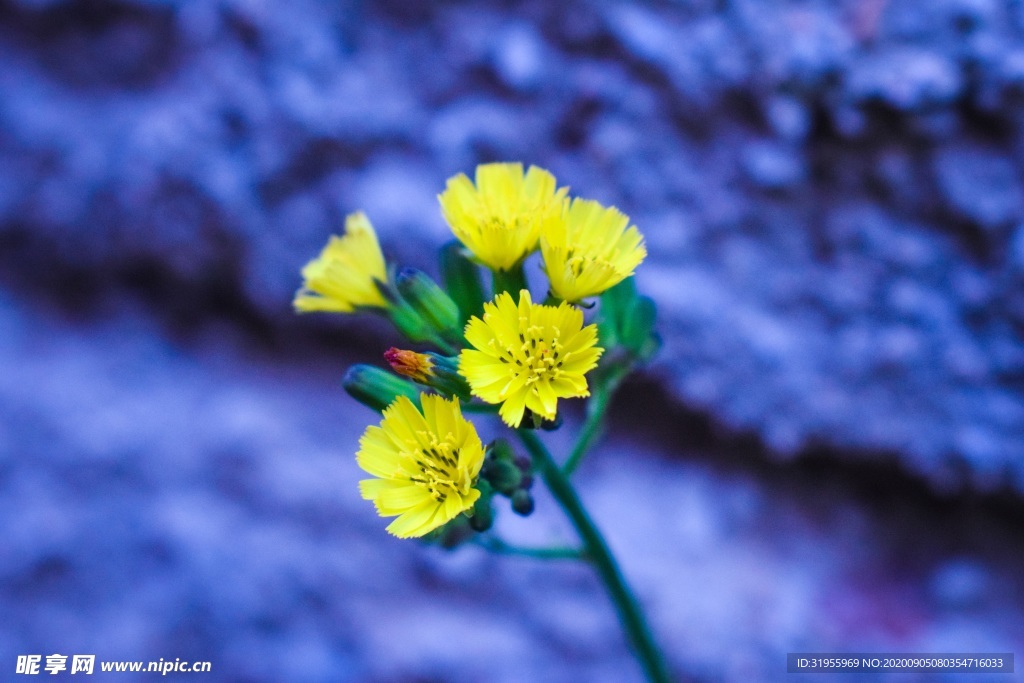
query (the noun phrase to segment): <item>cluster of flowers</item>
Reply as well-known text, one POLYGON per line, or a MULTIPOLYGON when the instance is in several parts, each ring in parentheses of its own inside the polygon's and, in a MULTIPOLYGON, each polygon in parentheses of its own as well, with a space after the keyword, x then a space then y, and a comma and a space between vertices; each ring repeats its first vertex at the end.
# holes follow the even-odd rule
POLYGON ((651 353, 653 314, 632 288, 631 275, 647 254, 641 234, 619 210, 590 200, 568 197, 568 188, 559 188, 552 173, 512 162, 479 165, 474 182, 461 174, 450 179, 439 199, 442 212, 457 240, 441 250, 442 287, 421 271, 388 267, 369 219, 360 212, 347 216, 344 236, 332 237, 320 255, 302 269, 304 284, 293 301, 297 311, 355 312, 368 309, 386 315, 411 342, 433 345, 438 351, 417 352, 393 347, 384 355, 396 375, 371 366, 355 366, 346 377, 345 387, 358 399, 384 413, 380 426, 370 426, 361 438, 356 462, 373 477, 360 482, 361 496, 374 502, 381 517, 397 517, 386 529, 398 537, 423 537, 465 514, 477 531, 490 525, 490 496, 495 492, 509 496, 517 513, 529 514, 529 461, 517 460, 503 441, 484 447, 475 427, 462 412, 495 410, 510 428, 552 428, 558 424, 558 399, 590 396, 587 375, 601 364, 610 367, 651 353), (535 303, 526 285, 524 262, 538 250, 549 287, 544 303, 535 303), (599 324, 584 324, 584 299, 603 296, 599 324), (490 270, 491 296, 486 297, 482 269, 490 270))

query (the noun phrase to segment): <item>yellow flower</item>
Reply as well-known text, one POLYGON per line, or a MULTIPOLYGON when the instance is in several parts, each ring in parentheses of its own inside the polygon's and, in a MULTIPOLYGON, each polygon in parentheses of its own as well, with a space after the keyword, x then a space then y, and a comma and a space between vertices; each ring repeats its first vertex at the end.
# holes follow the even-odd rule
POLYGON ((350 313, 358 307, 371 307, 388 308, 388 303, 377 287, 377 282, 387 282, 387 270, 374 229, 364 213, 359 212, 348 215, 345 222, 345 235, 341 237, 332 236, 318 258, 308 263, 302 270, 304 285, 297 293, 292 303, 298 312, 322 311, 350 313))
POLYGON ((606 208, 596 201, 574 199, 561 219, 546 221, 543 227, 540 242, 545 269, 549 279, 552 292, 561 299, 573 302, 602 293, 631 275, 647 255, 642 235, 634 225, 627 228, 630 219, 614 207, 606 208))
POLYGON ((465 337, 475 349, 464 349, 460 355, 460 373, 468 380, 473 394, 492 404, 503 403, 498 413, 509 426, 518 427, 527 408, 546 419, 555 419, 558 398, 590 396, 585 373, 594 368, 604 349, 597 347, 597 329, 595 325, 583 326, 583 312, 564 301, 558 307, 533 304, 528 290, 521 290, 518 304, 508 292, 500 294, 493 303, 485 303, 483 318, 472 318, 466 328, 465 337))
POLYGON ((443 525, 473 506, 481 493, 474 487, 484 459, 484 447, 473 425, 463 417, 458 399, 447 400, 440 396, 424 394, 421 398, 423 409, 422 414, 407 397, 401 396, 384 411, 381 426, 370 426, 361 438, 356 460, 361 468, 376 478, 359 481, 359 486, 363 499, 373 500, 379 514, 384 517, 398 516, 386 529, 399 538, 422 536, 443 525))
POLYGON ((532 165, 525 174, 521 163, 491 163, 477 166, 475 187, 466 175, 460 174, 448 180, 446 190, 438 196, 443 214, 454 234, 479 261, 494 270, 510 270, 536 249, 542 221, 562 213, 568 188, 556 189, 556 181, 552 173, 532 165))

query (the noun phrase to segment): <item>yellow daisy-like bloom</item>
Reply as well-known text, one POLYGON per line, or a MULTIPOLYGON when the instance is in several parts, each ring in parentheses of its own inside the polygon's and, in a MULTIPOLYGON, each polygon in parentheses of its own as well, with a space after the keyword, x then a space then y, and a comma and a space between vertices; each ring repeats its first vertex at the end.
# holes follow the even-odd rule
POLYGON ((590 396, 585 373, 594 368, 604 349, 597 347, 597 326, 583 326, 583 312, 564 301, 558 307, 533 304, 528 290, 521 290, 518 305, 508 292, 500 294, 493 303, 484 304, 483 320, 474 316, 466 327, 465 338, 476 349, 464 349, 460 355, 459 371, 469 383, 473 394, 491 404, 502 403, 499 413, 505 423, 513 427, 520 426, 526 408, 548 420, 556 418, 557 398, 590 396))
POLYGON ((573 302, 599 294, 632 275, 647 254, 642 235, 635 226, 629 226, 629 218, 614 207, 606 208, 596 201, 575 198, 562 217, 545 221, 540 240, 541 250, 552 293, 561 299, 573 302))
POLYGON ((344 237, 332 236, 318 258, 308 263, 302 270, 304 285, 297 293, 292 304, 298 312, 324 311, 349 313, 360 307, 388 307, 388 303, 377 287, 377 282, 387 282, 386 264, 374 229, 365 214, 358 212, 346 216, 344 237))
POLYGON ((537 248, 542 221, 562 214, 568 188, 557 189, 555 177, 546 170, 532 165, 524 175, 521 163, 491 163, 477 166, 475 187, 466 175, 460 174, 449 179, 445 191, 438 196, 443 214, 454 234, 480 262, 495 270, 510 270, 537 248))
POLYGON ((484 447, 473 425, 463 417, 458 399, 447 400, 440 396, 423 394, 421 398, 423 409, 422 414, 407 397, 401 396, 384 411, 380 426, 370 426, 361 438, 356 460, 361 468, 376 478, 359 481, 362 498, 373 501, 379 514, 385 517, 398 516, 386 529, 399 538, 422 536, 443 525, 473 506, 481 493, 474 487, 484 459, 484 447))

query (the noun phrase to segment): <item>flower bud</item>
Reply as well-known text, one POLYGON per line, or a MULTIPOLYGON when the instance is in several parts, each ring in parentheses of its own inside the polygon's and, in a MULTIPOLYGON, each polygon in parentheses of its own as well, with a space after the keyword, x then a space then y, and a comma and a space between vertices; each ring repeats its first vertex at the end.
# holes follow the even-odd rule
POLYGON ((359 364, 351 367, 345 375, 342 381, 343 386, 352 397, 374 410, 382 411, 386 408, 400 396, 405 396, 418 405, 420 393, 416 386, 409 382, 379 368, 363 364, 359 364))
POLYGON ((431 358, 426 354, 391 347, 384 353, 384 357, 395 373, 411 379, 421 384, 428 384, 430 379, 433 375, 433 368, 434 364, 431 358))
POLYGON ((461 326, 458 306, 431 278, 421 271, 413 268, 402 268, 397 277, 396 286, 400 294, 421 317, 438 332, 446 334, 457 334, 461 326))
POLYGON ((519 487, 523 477, 522 473, 511 461, 503 459, 499 460, 491 458, 486 461, 481 475, 486 478, 497 492, 510 497, 519 487))
POLYGON ((447 394, 457 396, 466 401, 471 400, 471 388, 467 381, 459 372, 459 358, 443 356, 429 351, 426 355, 432 359, 434 365, 433 370, 434 376, 430 385, 437 390, 447 394))
POLYGON ((519 489, 513 495, 511 499, 511 505, 514 512, 521 516, 528 516, 534 511, 534 500, 531 494, 527 490, 519 489))
POLYGON ((460 546, 474 534, 469 521, 465 515, 459 515, 446 524, 431 532, 424 536, 423 540, 435 543, 444 549, 451 550, 460 546))
POLYGON ((560 428, 563 423, 563 418, 561 414, 556 414, 554 419, 546 419, 541 415, 527 408, 524 412, 524 418, 519 427, 525 429, 538 429, 546 431, 554 431, 560 428))
POLYGON ((458 359, 444 356, 432 352, 422 353, 392 347, 385 352, 384 357, 396 373, 414 380, 419 383, 432 388, 448 396, 457 396, 464 400, 471 400, 470 386, 458 372, 458 359))
POLYGON ((494 512, 492 504, 492 500, 493 494, 489 485, 486 481, 480 481, 477 487, 482 493, 475 503, 471 511, 469 518, 469 523, 472 529, 478 532, 488 531, 493 524, 494 518, 494 512))
POLYGON ((431 339, 432 335, 430 324, 426 321, 407 302, 400 300, 392 300, 390 307, 386 310, 386 314, 395 326, 405 337, 414 342, 423 342, 431 339))
POLYGON ((496 439, 488 445, 488 453, 489 457, 495 460, 505 460, 513 462, 517 457, 512 447, 506 439, 496 439))

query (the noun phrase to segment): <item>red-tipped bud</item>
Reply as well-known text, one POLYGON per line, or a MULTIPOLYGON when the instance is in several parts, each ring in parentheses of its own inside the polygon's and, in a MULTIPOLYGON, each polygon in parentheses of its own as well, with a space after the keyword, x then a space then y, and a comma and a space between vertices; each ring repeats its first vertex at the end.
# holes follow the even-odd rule
POLYGON ((422 384, 428 384, 430 379, 434 376, 433 370, 434 364, 432 360, 428 355, 393 347, 384 352, 384 357, 394 371, 398 374, 412 379, 422 384))

